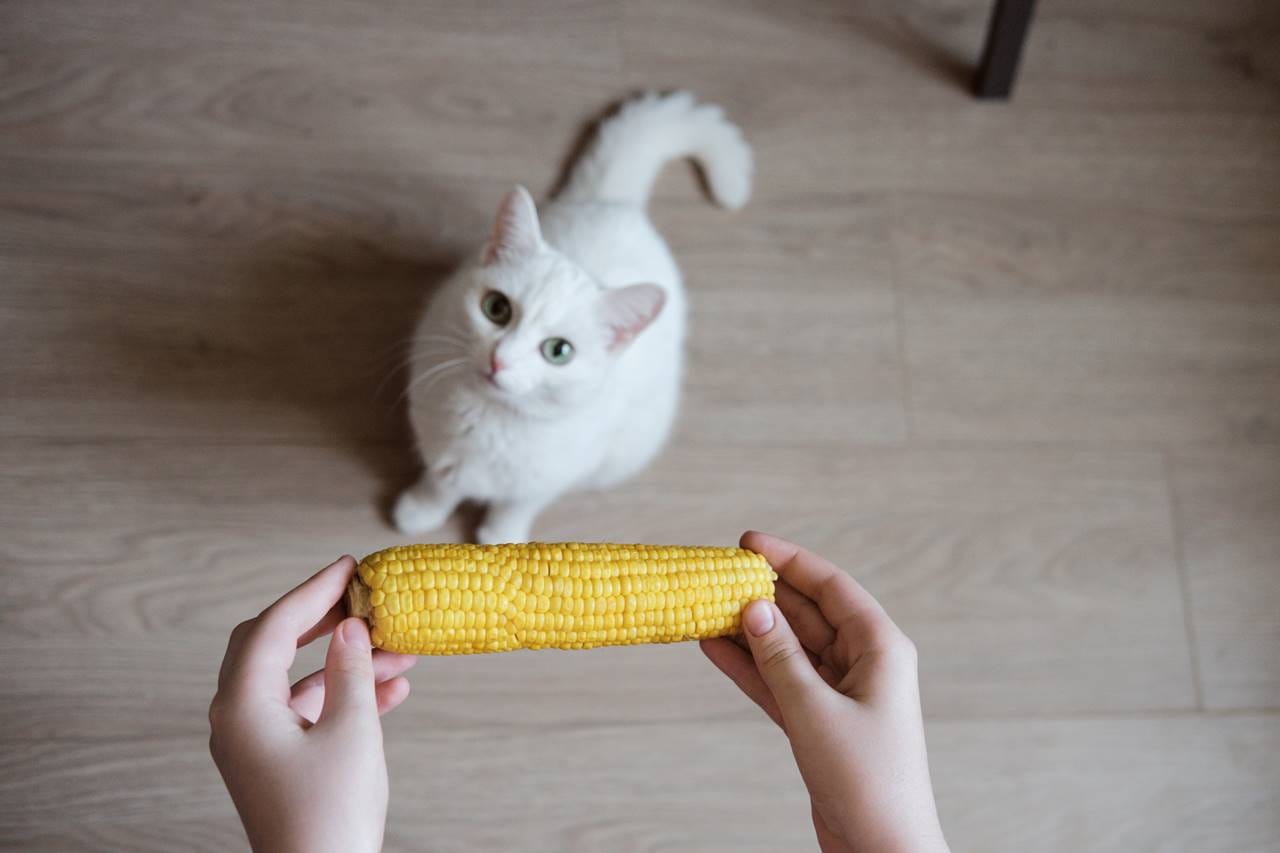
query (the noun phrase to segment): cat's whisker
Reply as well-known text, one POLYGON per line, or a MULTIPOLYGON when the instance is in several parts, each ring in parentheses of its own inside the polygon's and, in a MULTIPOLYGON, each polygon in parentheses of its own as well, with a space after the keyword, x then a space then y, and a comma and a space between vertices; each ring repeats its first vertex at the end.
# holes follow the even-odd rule
POLYGON ((411 380, 397 399, 397 403, 404 399, 417 386, 431 377, 441 375, 452 369, 460 367, 466 363, 467 359, 462 357, 450 359, 437 364, 411 380))
POLYGON ((444 378, 449 375, 450 371, 444 371, 433 376, 421 389, 419 393, 425 394, 426 393, 444 378))
POLYGON ((406 354, 406 361, 410 361, 421 357, 427 355, 452 352, 463 352, 467 351, 467 347, 460 345, 453 345, 449 346, 441 345, 433 347, 416 349, 412 352, 406 354))
POLYGON ((394 375, 413 362, 417 357, 413 352, 404 351, 396 354, 388 354, 377 361, 371 363, 368 368, 369 372, 384 376, 394 375))
POLYGON ((458 335, 432 334, 411 337, 408 341, 410 343, 443 343, 461 346, 465 346, 467 342, 464 338, 458 335))
POLYGON ((426 361, 428 367, 440 361, 442 356, 452 356, 466 359, 467 355, 466 349, 454 347, 410 354, 393 368, 393 372, 398 372, 406 368, 412 368, 426 361))
POLYGON ((460 346, 439 346, 428 348, 419 348, 401 354, 396 363, 386 369, 393 374, 423 360, 433 360, 443 355, 465 354, 468 348, 460 346))
POLYGON ((412 339, 410 337, 393 341, 383 346, 376 354, 379 358, 396 350, 406 348, 412 339))
POLYGON ((461 349, 466 349, 467 341, 459 335, 447 334, 422 334, 420 335, 411 335, 387 344, 375 353, 372 359, 375 363, 392 356, 411 356, 416 349, 415 344, 438 343, 461 349))
MULTIPOLYGON (((433 352, 415 353, 408 354, 397 364, 388 370, 376 388, 373 396, 376 399, 391 380, 399 376, 405 368, 410 368, 422 358, 433 355, 445 355, 457 352, 456 348, 446 350, 437 350, 433 352)), ((451 360, 466 361, 462 356, 451 360)), ((416 380, 411 380, 410 384, 416 380)))
MULTIPOLYGON (((451 374, 452 370, 447 370, 430 377, 428 381, 418 391, 419 394, 426 394, 437 384, 443 379, 451 374)), ((406 389, 397 400, 397 404, 407 398, 411 389, 406 389)), ((458 369, 455 365, 454 370, 458 369)))
POLYGON ((376 400, 381 394, 383 390, 391 379, 399 375, 401 368, 405 365, 401 364, 387 372, 377 386, 372 397, 376 400))
POLYGON ((380 395, 387 384, 394 378, 399 376, 404 369, 412 364, 413 360, 413 353, 407 352, 401 354, 399 360, 393 365, 386 368, 382 378, 375 389, 373 396, 375 400, 380 395))

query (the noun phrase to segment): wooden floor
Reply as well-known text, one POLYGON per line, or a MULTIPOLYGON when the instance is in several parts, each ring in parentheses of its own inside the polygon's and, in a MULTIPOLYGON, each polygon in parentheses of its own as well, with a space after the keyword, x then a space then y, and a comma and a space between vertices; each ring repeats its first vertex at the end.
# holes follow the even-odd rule
MULTIPOLYGON (((756 147, 758 192, 740 215, 709 207, 686 167, 666 172, 653 211, 687 272, 694 316, 686 405, 676 440, 652 470, 617 492, 566 499, 538 527, 540 537, 729 543, 748 525, 787 535, 835 558, 877 593, 920 645, 929 738, 942 819, 956 851, 1280 851, 1280 146, 1280 12, 1255 0, 1043 0, 1013 105, 975 103, 962 88, 986 21, 984 0, 670 0, 617 2, 11 0, 0 9, 0 846, 24 850, 229 850, 243 841, 206 749, 205 711, 228 629, 327 560, 400 541, 384 522, 386 499, 413 474, 395 364, 421 299, 481 231, 501 191, 517 180, 545 192, 583 126, 608 103, 640 87, 687 87, 726 106, 756 147)), ((413 673, 414 698, 386 724, 393 793, 389 850, 670 851, 811 850, 806 801, 783 739, 688 646, 427 661, 413 673)))

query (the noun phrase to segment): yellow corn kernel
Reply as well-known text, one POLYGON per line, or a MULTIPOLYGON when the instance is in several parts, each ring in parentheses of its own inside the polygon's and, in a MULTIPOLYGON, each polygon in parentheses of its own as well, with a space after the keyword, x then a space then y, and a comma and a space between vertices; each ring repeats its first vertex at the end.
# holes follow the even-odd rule
POLYGON ((776 575, 763 556, 743 549, 584 543, 531 543, 488 546, 447 544, 396 546, 364 557, 347 592, 348 611, 369 621, 373 645, 393 652, 440 655, 546 648, 579 649, 608 645, 675 642, 731 635, 740 630, 741 610, 753 599, 773 600, 776 575))

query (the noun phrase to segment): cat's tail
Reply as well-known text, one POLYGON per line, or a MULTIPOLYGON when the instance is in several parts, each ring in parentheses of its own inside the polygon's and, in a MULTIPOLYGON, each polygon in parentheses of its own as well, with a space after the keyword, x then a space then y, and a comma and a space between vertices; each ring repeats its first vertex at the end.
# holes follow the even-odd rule
POLYGON ((701 167, 714 200, 725 208, 740 209, 750 197, 753 166, 752 153, 738 128, 726 119, 720 106, 697 103, 691 93, 682 91, 669 94, 646 93, 624 104, 618 113, 603 122, 582 157, 576 162, 559 197, 571 201, 603 201, 646 205, 659 172, 668 161, 691 156, 701 167))

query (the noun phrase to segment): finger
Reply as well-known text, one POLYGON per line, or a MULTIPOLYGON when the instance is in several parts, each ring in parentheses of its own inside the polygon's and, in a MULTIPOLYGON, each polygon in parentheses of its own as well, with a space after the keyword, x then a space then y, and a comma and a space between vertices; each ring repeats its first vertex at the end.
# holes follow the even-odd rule
POLYGON ((863 629, 872 629, 884 623, 893 624, 876 599, 844 571, 825 559, 786 540, 750 530, 740 540, 741 547, 763 554, 785 582, 797 591, 815 602, 826 621, 838 631, 847 626, 863 629))
POLYGON ((727 638, 719 638, 700 641, 700 648, 709 660, 735 684, 749 698, 754 702, 778 725, 782 727, 782 719, 776 701, 763 681, 749 652, 744 650, 727 638))
POLYGON ((353 617, 344 620, 333 632, 325 661, 324 701, 317 727, 351 724, 376 718, 376 697, 371 645, 367 625, 362 619, 353 617))
POLYGON ((329 634, 347 615, 345 602, 339 601, 312 627, 306 631, 297 639, 296 648, 302 648, 322 636, 329 634))
MULTIPOLYGON (((375 685, 375 693, 379 715, 384 715, 402 703, 410 691, 410 682, 402 676, 394 676, 375 685)), ((308 689, 291 702, 292 709, 310 723, 314 724, 321 714, 324 694, 322 685, 308 689)))
MULTIPOLYGON (((417 656, 388 652, 381 650, 373 650, 372 659, 375 682, 380 683, 401 675, 417 663, 417 656)), ((294 700, 308 691, 324 687, 324 669, 319 669, 303 677, 291 686, 291 695, 294 700)))
POLYGON ((375 688, 377 712, 380 716, 390 712, 400 705, 410 695, 410 683, 406 677, 396 677, 378 684, 375 688))
POLYGON ((267 608, 259 618, 266 628, 289 632, 291 639, 295 640, 318 628, 341 600, 357 564, 353 557, 344 555, 291 590, 267 608))
POLYGON ((764 600, 750 602, 743 614, 743 624, 757 669, 776 701, 784 719, 794 711, 798 711, 820 691, 825 691, 827 687, 808 658, 803 647, 783 615, 774 603, 764 600))
POLYGON ((323 682, 315 683, 310 683, 293 692, 289 702, 290 708, 297 714, 311 724, 316 723, 320 716, 324 701, 324 693, 323 682))
POLYGON ((810 651, 820 655, 831 645, 835 638, 835 632, 814 602, 797 591, 785 581, 779 580, 775 587, 775 597, 776 603, 785 616, 803 645, 810 651))
POLYGON ((329 614, 341 598, 355 569, 355 560, 349 556, 344 556, 320 571, 272 604, 256 619, 241 648, 238 663, 239 677, 248 682, 269 685, 282 691, 287 689, 287 669, 292 665, 300 639, 321 628, 329 614))
POLYGON ((247 636, 255 624, 254 620, 247 620, 236 625, 230 634, 218 676, 217 687, 219 691, 225 690, 237 670, 242 649, 247 636))

